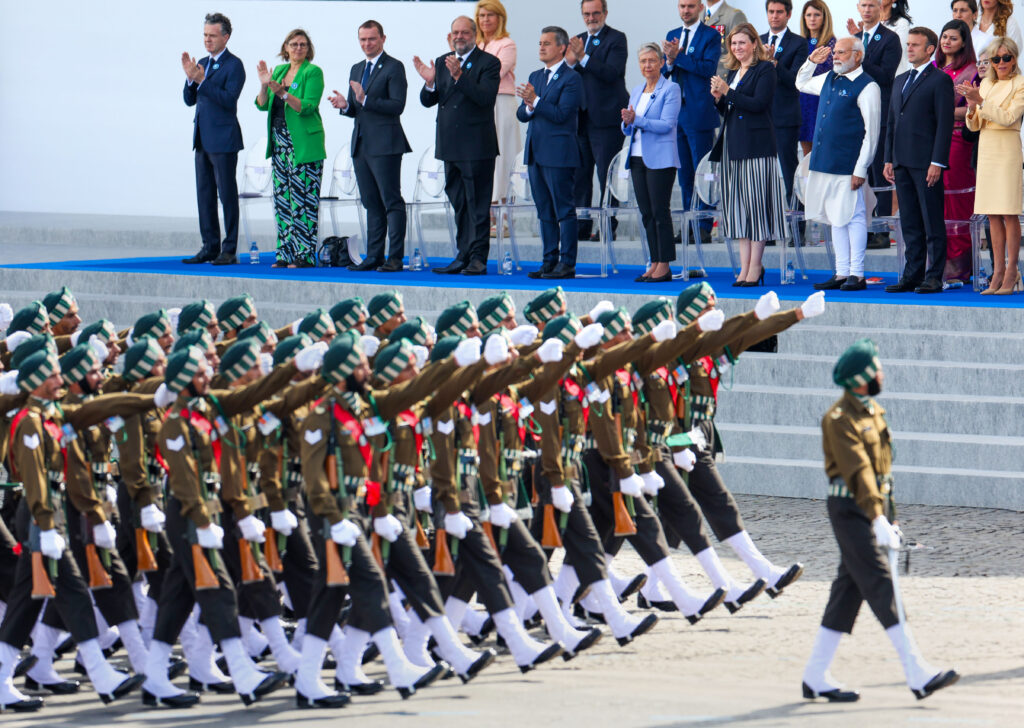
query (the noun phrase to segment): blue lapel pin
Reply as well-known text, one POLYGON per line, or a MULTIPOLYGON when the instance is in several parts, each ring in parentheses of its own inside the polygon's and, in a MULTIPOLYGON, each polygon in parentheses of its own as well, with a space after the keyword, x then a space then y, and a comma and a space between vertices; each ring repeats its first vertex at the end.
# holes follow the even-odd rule
POLYGON ((818 39, 816 38, 812 38, 810 41, 811 45, 817 45, 818 41, 818 39))
POLYGON ((292 89, 297 89, 297 82, 293 82, 290 87, 292 89))
POLYGON ((214 63, 212 67, 214 69, 212 70, 216 70, 219 69, 220 65, 219 63, 214 63))
POLYGON ((877 41, 881 40, 881 36, 880 34, 876 34, 873 36, 873 40, 877 41))
POLYGON ((687 50, 687 54, 691 54, 694 52, 694 48, 693 46, 689 46, 687 50))
POLYGON ((600 45, 600 39, 595 37, 592 42, 593 45, 596 46, 600 45))
POLYGON ((552 76, 552 81, 554 81, 558 79, 560 74, 556 73, 552 76))
POLYGON ((468 62, 464 65, 467 70, 471 68, 472 66, 472 62, 468 62))

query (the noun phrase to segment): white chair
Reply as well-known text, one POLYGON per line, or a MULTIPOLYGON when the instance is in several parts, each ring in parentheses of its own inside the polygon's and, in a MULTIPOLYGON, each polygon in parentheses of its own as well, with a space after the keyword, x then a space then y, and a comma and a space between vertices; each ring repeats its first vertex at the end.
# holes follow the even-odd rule
MULTIPOLYGON (((671 210, 673 217, 679 219, 682 241, 684 266, 689 272, 687 247, 692 234, 702 275, 707 276, 700 231, 700 222, 706 220, 716 221, 721 226, 722 220, 718 163, 711 163, 707 155, 699 164, 694 177, 694 188, 688 208, 682 207, 671 210)), ((730 241, 725 239, 734 276, 738 273, 737 262, 730 241)))
POLYGON ((419 161, 412 200, 406 203, 408 212, 407 245, 412 244, 413 248, 420 248, 425 264, 427 259, 422 222, 422 214, 424 210, 441 210, 445 217, 449 234, 449 240, 453 259, 458 255, 453 211, 445 192, 445 181, 444 162, 434 158, 434 146, 430 145, 422 154, 419 161))
POLYGON ((273 197, 272 178, 272 164, 271 159, 266 157, 267 137, 264 136, 248 149, 244 165, 242 169, 238 196, 244 239, 244 245, 246 249, 255 239, 251 232, 248 213, 250 205, 266 201, 272 202, 273 197))
POLYGON ((516 161, 510 173, 505 192, 506 203, 492 205, 491 209, 496 221, 496 254, 499 267, 505 257, 505 243, 503 222, 507 222, 511 252, 516 270, 522 270, 515 221, 515 213, 530 210, 535 211, 527 166, 520 160, 516 161))
POLYGON ((614 247, 611 232, 611 221, 630 217, 634 218, 638 229, 638 234, 644 258, 645 265, 650 262, 650 249, 631 179, 630 170, 625 167, 629 150, 624 147, 611 160, 607 174, 605 190, 602 201, 602 207, 607 226, 605 231, 608 247, 614 262, 614 247), (611 204, 613 199, 617 202, 617 207, 611 204))
MULTIPOLYGON (((352 207, 354 211, 358 222, 364 252, 367 241, 365 211, 362 205, 350 150, 350 146, 346 143, 336 154, 333 161, 330 183, 327 194, 320 197, 321 210, 326 207, 330 217, 332 234, 337 235, 339 230, 337 208, 352 207)), ((320 225, 321 232, 324 226, 320 225)))

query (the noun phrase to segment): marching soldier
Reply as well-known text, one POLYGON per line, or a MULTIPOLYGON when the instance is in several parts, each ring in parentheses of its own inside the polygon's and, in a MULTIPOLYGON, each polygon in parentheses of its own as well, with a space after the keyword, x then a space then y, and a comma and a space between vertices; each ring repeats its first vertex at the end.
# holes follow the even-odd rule
POLYGON ((42 301, 47 311, 49 323, 54 336, 71 335, 77 331, 82 322, 77 302, 71 291, 64 285, 58 290, 47 294, 42 301))

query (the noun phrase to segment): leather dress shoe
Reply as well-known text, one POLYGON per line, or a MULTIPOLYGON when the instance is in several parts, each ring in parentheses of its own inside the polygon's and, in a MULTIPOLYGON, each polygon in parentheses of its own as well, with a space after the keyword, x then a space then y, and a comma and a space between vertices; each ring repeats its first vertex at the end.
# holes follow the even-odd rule
POLYGON ((550 645, 536 657, 533 661, 528 664, 518 666, 522 673, 527 673, 539 665, 549 661, 562 654, 563 650, 562 646, 556 642, 550 645))
POLYGON ((573 279, 575 276, 575 268, 560 263, 550 272, 542 274, 541 279, 573 279))
POLYGON ((351 700, 351 696, 347 693, 342 692, 318 698, 309 698, 296 691, 296 705, 300 708, 315 708, 332 709, 341 708, 347 705, 351 700))
POLYGON ((490 616, 487 616, 480 629, 479 633, 476 635, 467 635, 473 645, 477 646, 482 643, 495 628, 495 624, 490 616))
POLYGON ((18 662, 13 673, 12 677, 17 678, 25 675, 38 661, 38 657, 32 654, 28 654, 18 662))
POLYGON ((656 609, 660 611, 671 612, 678 611, 678 606, 672 600, 652 600, 648 599, 640 592, 637 602, 638 609, 656 609))
POLYGON ((380 692, 384 689, 384 682, 377 680, 373 680, 367 683, 344 684, 335 677, 334 688, 339 692, 349 692, 358 695, 365 696, 374 695, 380 692))
POLYGON ((691 624, 694 624, 707 613, 711 611, 721 604, 724 600, 726 592, 723 588, 718 588, 709 596, 696 615, 691 615, 687 617, 691 624))
POLYGON ((438 663, 414 683, 413 687, 417 689, 424 688, 429 686, 439 679, 443 678, 450 669, 450 665, 443 661, 438 663))
POLYGON ((215 259, 219 257, 219 253, 210 252, 201 249, 197 254, 189 258, 184 258, 180 261, 185 264, 200 264, 214 261, 215 259))
POLYGON ((669 272, 661 276, 654 277, 648 278, 646 282, 653 283, 659 283, 670 282, 674 279, 670 270, 669 272))
POLYGON ((487 266, 485 261, 473 260, 466 265, 461 272, 464 275, 470 276, 485 275, 487 272, 487 266))
POLYGON ((765 588, 766 593, 773 599, 779 596, 785 588, 800 578, 804 569, 803 564, 798 562, 792 565, 779 579, 774 586, 765 588))
POLYGON ((649 631, 656 625, 659 620, 658 616, 654 614, 647 614, 644 618, 630 634, 626 636, 616 638, 619 645, 624 646, 630 643, 637 637, 649 631))
POLYGON ((584 638, 580 640, 572 650, 563 650, 562 657, 564 661, 568 661, 572 659, 581 652, 596 644, 602 638, 603 633, 600 628, 595 626, 590 629, 584 638))
POLYGON ((868 236, 866 247, 868 249, 886 249, 890 248, 891 244, 889 233, 883 232, 878 232, 868 236))
POLYGON ((906 280, 901 278, 897 284, 889 285, 885 287, 885 292, 890 293, 901 293, 914 291, 920 284, 916 282, 906 280))
POLYGON ((829 279, 822 282, 813 284, 813 288, 816 290, 839 290, 846 280, 846 277, 839 277, 834 275, 829 279))
POLYGON ((497 655, 495 650, 488 648, 482 652, 479 658, 473 662, 467 670, 465 674, 458 674, 464 684, 467 683, 486 668, 496 659, 497 655))
POLYGON ((534 279, 538 279, 542 278, 547 274, 551 272, 555 269, 555 266, 551 266, 544 265, 540 269, 533 271, 527 273, 528 278, 534 279))
POLYGON ((605 624, 605 619, 602 613, 596 612, 591 612, 586 609, 580 604, 576 603, 573 608, 573 614, 576 619, 583 621, 589 621, 601 624, 605 624))
POLYGON ((145 690, 142 690, 142 701, 144 705, 153 707, 161 705, 172 708, 188 708, 193 706, 200 702, 200 697, 197 693, 191 692, 187 692, 174 696, 159 698, 145 690))
POLYGON ((199 693, 209 691, 220 694, 229 694, 235 692, 234 684, 230 681, 217 682, 211 683, 204 683, 190 676, 189 681, 189 690, 199 693))
POLYGON ((371 641, 366 648, 361 659, 361 664, 365 665, 371 662, 380 656, 380 651, 378 646, 371 641))
POLYGON ((168 669, 168 679, 173 680, 183 675, 187 668, 187 662, 183 659, 175 657, 172 657, 168 669))
POLYGON ((375 270, 383 264, 380 260, 375 260, 365 259, 360 263, 347 266, 348 270, 357 272, 370 271, 375 270))
POLYGON ((915 293, 922 294, 935 293, 939 293, 943 291, 943 289, 941 281, 934 279, 926 279, 923 283, 914 289, 915 293))
POLYGON ((211 262, 215 266, 234 265, 239 264, 236 256, 232 254, 223 254, 223 253, 211 262))
POLYGON ((43 684, 38 682, 27 675, 24 681, 24 686, 26 690, 37 691, 49 691, 50 693, 64 695, 77 693, 80 688, 80 681, 61 681, 54 683, 43 684))
POLYGON ((819 697, 827 699, 830 702, 854 702, 858 701, 860 696, 858 692, 854 691, 847 691, 836 688, 832 690, 819 692, 812 689, 805 683, 802 683, 802 693, 804 698, 811 700, 819 697))
POLYGON ((730 614, 734 614, 740 610, 743 605, 757 597, 765 590, 766 584, 764 580, 759 578, 749 587, 733 602, 726 601, 725 605, 730 614))
POLYGON ((113 643, 102 651, 105 658, 109 659, 120 650, 123 646, 123 644, 120 637, 117 637, 113 643))
POLYGON ((437 274, 459 274, 467 265, 460 260, 456 259, 446 266, 438 268, 431 268, 432 271, 437 274))
POLYGON ((940 673, 934 677, 921 689, 911 689, 918 700, 926 698, 935 692, 941 689, 952 685, 960 679, 960 675, 954 670, 947 670, 940 673))
POLYGON ((405 269, 401 259, 388 259, 384 264, 380 265, 377 269, 378 272, 388 273, 401 272, 405 269))
POLYGON ((146 679, 146 675, 134 675, 127 678, 123 681, 110 693, 103 693, 97 694, 104 704, 109 704, 127 695, 142 685, 146 679))
POLYGON ((32 698, 5 704, 0 703, 0 713, 9 711, 18 712, 34 712, 42 708, 44 704, 43 700, 38 698, 32 698))
POLYGON ((255 688, 251 694, 245 694, 239 693, 239 697, 246 706, 248 706, 275 690, 287 681, 290 676, 288 673, 278 671, 269 673, 265 679, 255 688))
POLYGON ((867 288, 866 279, 861 276, 856 276, 850 275, 840 287, 840 290, 845 291, 855 291, 864 290, 867 288))
POLYGON ((619 596, 619 602, 622 603, 626 601, 629 597, 636 593, 646 584, 647 576, 645 573, 639 573, 633 577, 619 596))

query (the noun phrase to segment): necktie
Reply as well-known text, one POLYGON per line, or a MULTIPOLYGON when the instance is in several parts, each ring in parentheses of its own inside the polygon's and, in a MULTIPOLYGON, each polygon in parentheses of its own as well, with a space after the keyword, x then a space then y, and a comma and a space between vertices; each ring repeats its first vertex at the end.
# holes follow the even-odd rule
POLYGON ((538 91, 538 96, 541 95, 546 88, 549 84, 551 79, 552 71, 551 69, 545 69, 545 73, 542 86, 539 92, 538 91))
POLYGON ((371 61, 367 60, 365 64, 361 79, 361 85, 365 91, 365 89, 368 83, 371 73, 373 65, 371 61))
MULTIPOLYGON (((685 55, 687 52, 690 33, 690 28, 684 28, 682 41, 679 47, 679 53, 685 55)), ((685 100, 685 87, 683 83, 679 83, 681 94, 681 100, 685 100)))
POLYGON ((708 9, 706 9, 705 19, 705 23, 709 21, 711 17, 711 11, 708 9))
POLYGON ((865 47, 866 48, 869 43, 871 37, 869 32, 865 31, 863 34, 863 43, 865 47))
POLYGON ((919 72, 917 69, 913 69, 911 72, 907 82, 904 87, 902 93, 902 97, 904 101, 907 97, 910 90, 913 86, 915 82, 919 72))
POLYGON ((778 50, 777 45, 778 37, 777 35, 773 35, 770 39, 769 46, 775 48, 775 49, 776 54, 778 50))
POLYGON ((587 40, 585 46, 584 53, 583 55, 585 56, 589 55, 591 45, 594 35, 588 34, 587 40))

